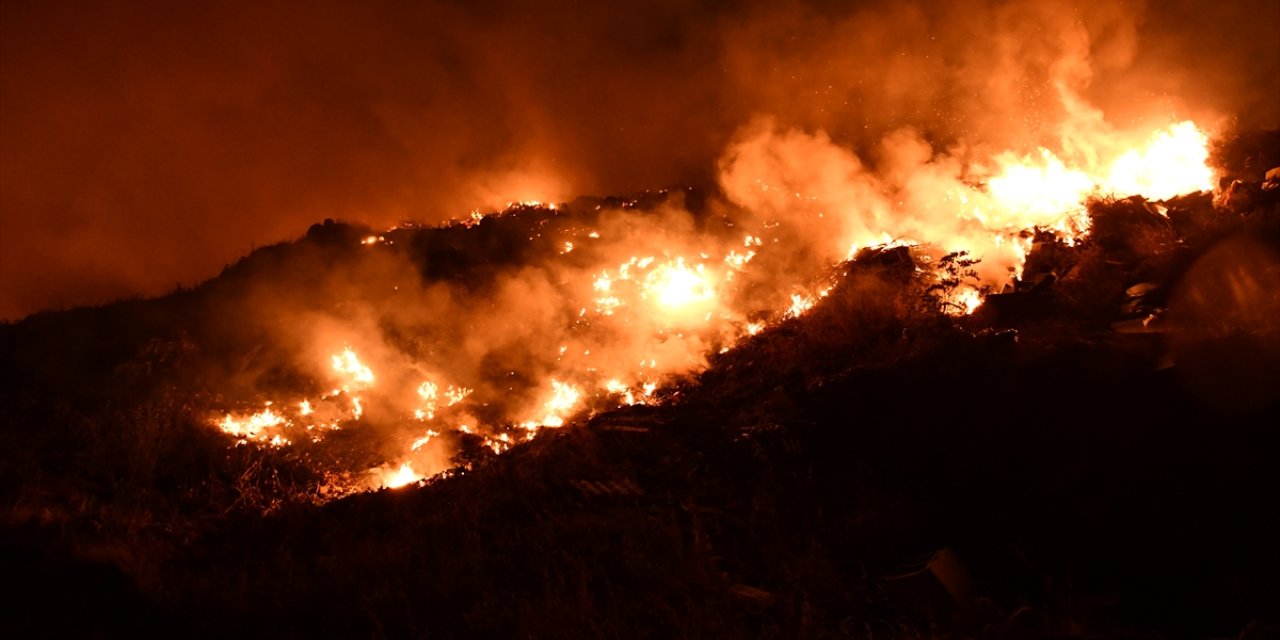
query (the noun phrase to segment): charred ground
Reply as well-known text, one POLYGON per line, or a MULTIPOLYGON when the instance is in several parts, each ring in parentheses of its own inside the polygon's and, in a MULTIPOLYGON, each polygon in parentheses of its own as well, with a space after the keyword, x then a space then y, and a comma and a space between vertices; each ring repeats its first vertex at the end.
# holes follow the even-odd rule
MULTIPOLYGON (((1280 249, 1280 191, 1261 187, 1274 135, 1225 144, 1217 159, 1229 175, 1216 204, 1208 193, 1157 203, 1131 199, 1091 203, 1092 236, 1074 247, 1041 236, 1020 282, 965 319, 948 317, 928 289, 954 283, 925 281, 907 249, 869 250, 839 268, 838 286, 810 314, 782 322, 713 359, 708 370, 662 392, 662 405, 598 412, 500 457, 464 440, 458 458, 470 471, 420 487, 358 495, 315 507, 306 498, 316 479, 304 453, 233 446, 204 419, 203 406, 223 392, 206 381, 264 356, 271 317, 252 315, 253 300, 286 297, 299 306, 332 304, 324 281, 296 275, 371 268, 353 242, 370 231, 337 223, 317 225, 301 241, 260 249, 207 284, 163 298, 45 314, 0 328, 4 566, 15 598, 0 625, 17 636, 154 635, 312 637, 1203 637, 1262 631, 1280 599, 1280 542, 1272 517, 1280 439, 1280 349, 1274 256, 1280 249), (230 305, 247 310, 237 323, 216 312, 230 305)), ((538 229, 581 221, 596 204, 584 200, 559 212, 531 206, 466 227, 398 230, 398 247, 416 257, 423 275, 483 288, 496 262, 537 260, 538 229)), ((258 372, 255 382, 296 386, 288 371, 258 372)), ((374 299, 393 293, 374 286, 362 294, 374 299)))

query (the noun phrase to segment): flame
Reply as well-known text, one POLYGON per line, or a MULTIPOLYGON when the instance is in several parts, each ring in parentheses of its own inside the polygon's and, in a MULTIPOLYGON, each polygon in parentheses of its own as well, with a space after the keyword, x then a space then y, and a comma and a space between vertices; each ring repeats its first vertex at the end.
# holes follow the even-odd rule
POLYGON ((1192 121, 1183 121, 1152 134, 1144 148, 1127 150, 1113 162, 1103 185, 1105 190, 1118 195, 1140 194, 1150 199, 1162 200, 1186 193, 1213 189, 1213 175, 1208 166, 1208 137, 1192 121))
POLYGON ((541 419, 524 421, 521 425, 526 431, 534 432, 543 427, 562 427, 565 423, 565 417, 577 407, 582 397, 581 391, 576 387, 553 378, 550 382, 552 389, 551 397, 543 403, 542 410, 546 413, 541 419))
POLYGON ((816 304, 816 300, 812 297, 796 294, 790 295, 791 303, 784 315, 787 317, 795 318, 799 317, 811 309, 816 304))
POLYGON ((365 388, 373 384, 375 380, 372 370, 361 362, 355 352, 348 345, 340 354, 332 356, 333 369, 347 379, 348 386, 342 388, 348 391, 350 387, 359 388, 365 388))
MULTIPOLYGON (((656 403, 662 383, 704 366, 708 357, 787 319, 806 315, 831 293, 833 281, 815 281, 812 274, 772 273, 776 266, 816 258, 826 269, 868 247, 908 247, 915 256, 933 256, 962 251, 977 259, 978 278, 940 290, 942 308, 954 315, 971 314, 982 305, 984 293, 1018 277, 1036 229, 1051 230, 1070 243, 1088 231, 1085 201, 1099 195, 1136 193, 1155 199, 1211 188, 1206 135, 1190 122, 1180 122, 1135 138, 1140 143, 1129 147, 1112 140, 1082 154, 1039 148, 1028 153, 1005 152, 960 168, 946 158, 917 162, 906 181, 863 175, 816 152, 803 157, 840 168, 823 174, 821 185, 754 174, 748 182, 759 200, 739 203, 754 216, 717 235, 675 225, 670 234, 637 213, 637 202, 624 202, 613 211, 623 217, 593 229, 544 226, 547 259, 565 267, 546 273, 547 288, 528 294, 556 310, 542 318, 524 318, 487 299, 478 307, 495 312, 475 324, 505 340, 535 342, 535 335, 550 335, 537 366, 518 371, 502 366, 500 380, 470 363, 420 362, 368 338, 368 331, 317 332, 316 344, 333 345, 335 338, 349 337, 375 357, 367 362, 348 343, 309 362, 307 371, 330 392, 237 406, 210 416, 209 421, 239 443, 284 447, 318 443, 342 428, 395 434, 380 465, 352 470, 354 490, 403 487, 447 470, 450 449, 462 437, 498 455, 589 408, 656 403), (798 244, 803 231, 830 245, 824 253, 798 244), (847 174, 867 182, 821 192, 847 174), (525 324, 562 321, 566 325, 524 330, 525 324)), ((362 245, 389 243, 388 236, 367 236, 362 245)), ((833 143, 814 135, 805 151, 833 143)), ((430 345, 415 353, 461 353, 430 345)), ((477 224, 484 217, 476 211, 464 226, 477 224)), ((541 206, 533 201, 508 205, 513 208, 541 206)))
MULTIPOLYGON (((270 443, 279 434, 273 433, 264 433, 278 428, 287 423, 285 418, 273 410, 268 402, 267 407, 260 411, 245 417, 238 418, 228 413, 219 425, 222 431, 243 441, 264 439, 270 443)), ((286 442, 281 440, 272 444, 282 444, 286 442)))
POLYGON ((961 285, 944 297, 943 308, 951 315, 960 316, 973 314, 984 302, 981 292, 975 287, 968 285, 961 285))
POLYGON ((1001 170, 988 181, 988 189, 997 206, 977 213, 981 221, 990 228, 1026 228, 1030 226, 1058 227, 1061 217, 1069 213, 1083 211, 1083 203, 1094 188, 1094 182, 1082 171, 1068 168, 1063 162, 1047 149, 1041 148, 1037 157, 1018 158, 1007 154, 997 159, 1001 170))
POLYGON ((413 469, 409 462, 405 462, 395 469, 382 469, 378 471, 380 476, 378 482, 379 486, 391 489, 403 487, 423 480, 424 476, 413 469))
POLYGON ((701 264, 691 267, 686 265, 682 257, 661 265, 649 272, 645 279, 643 287, 645 294, 654 298, 659 305, 668 309, 681 309, 692 305, 715 300, 715 290, 708 278, 705 267, 701 264))

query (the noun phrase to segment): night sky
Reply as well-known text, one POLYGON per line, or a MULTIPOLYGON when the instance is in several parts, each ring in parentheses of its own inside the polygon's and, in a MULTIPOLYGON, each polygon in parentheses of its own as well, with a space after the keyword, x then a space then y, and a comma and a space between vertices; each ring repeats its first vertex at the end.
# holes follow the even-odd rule
POLYGON ((721 154, 738 129, 760 114, 791 126, 826 130, 838 142, 858 150, 896 127, 913 126, 940 145, 960 144, 997 149, 1045 143, 1058 108, 1045 79, 1069 56, 1086 64, 1071 72, 1109 121, 1122 123, 1160 112, 1218 127, 1234 118, 1243 127, 1280 127, 1280 45, 1274 35, 1280 9, 1275 0, 1229 3, 1178 2, 1071 8, 1057 2, 896 2, 724 3, 668 0, 648 3, 532 2, 189 3, 122 1, 86 3, 2 1, 0 17, 0 318, 14 320, 36 311, 164 292, 205 279, 257 246, 299 237, 311 223, 330 217, 387 227, 406 220, 432 223, 525 199, 560 200, 714 181, 721 154))

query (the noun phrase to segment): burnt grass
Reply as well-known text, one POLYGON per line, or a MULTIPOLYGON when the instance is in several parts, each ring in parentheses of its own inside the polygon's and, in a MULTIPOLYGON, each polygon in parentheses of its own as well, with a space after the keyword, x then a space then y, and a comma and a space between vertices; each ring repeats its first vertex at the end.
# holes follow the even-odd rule
MULTIPOLYGON (((1275 518, 1280 446, 1280 346, 1275 289, 1250 289, 1280 280, 1280 193, 1254 178, 1214 204, 1207 193, 1156 204, 1134 199, 1091 202, 1094 235, 1074 247, 1041 233, 1021 281, 966 319, 949 318, 928 292, 959 280, 925 281, 906 249, 868 251, 843 266, 837 288, 806 316, 779 324, 714 359, 705 372, 665 391, 660 404, 590 414, 499 457, 467 453, 470 471, 421 486, 358 495, 320 505, 290 499, 318 481, 304 460, 285 452, 232 446, 200 420, 204 390, 186 365, 249 337, 201 325, 202 309, 248 280, 288 276, 296 246, 266 247, 206 285, 160 299, 38 315, 0 329, 3 362, 0 561, 8 587, 0 631, 7 637, 833 637, 1134 638, 1275 637, 1280 593, 1280 535, 1275 518)), ((428 268, 478 279, 473 250, 445 231, 417 236, 415 249, 436 256, 428 268)), ((360 231, 337 223, 312 229, 305 260, 338 261, 360 231)), ((521 249, 495 230, 479 244, 514 260, 521 249)), ((557 219, 549 210, 529 210, 500 224, 557 219)))

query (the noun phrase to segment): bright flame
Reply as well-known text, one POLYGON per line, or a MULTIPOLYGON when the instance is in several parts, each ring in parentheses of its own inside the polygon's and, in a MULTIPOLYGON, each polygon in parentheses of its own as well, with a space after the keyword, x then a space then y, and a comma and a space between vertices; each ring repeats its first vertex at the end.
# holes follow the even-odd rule
POLYGON ((404 462, 397 468, 393 470, 387 469, 383 469, 377 470, 380 476, 379 482, 380 486, 392 489, 403 487, 424 479, 424 476, 416 472, 412 467, 409 462, 404 462))
POLYGON ((541 427, 562 427, 565 423, 565 418, 580 402, 582 395, 579 389, 570 384, 561 382, 553 378, 550 382, 552 387, 552 395, 544 404, 542 408, 545 414, 540 420, 532 420, 521 423, 522 428, 532 432, 536 431, 541 427))
POLYGON ((1188 192, 1211 190, 1213 186, 1213 175, 1208 166, 1208 137, 1189 121, 1182 121, 1153 134, 1144 148, 1129 150, 1115 160, 1102 189, 1118 195, 1140 194, 1150 199, 1163 200, 1188 192))
POLYGON ((228 412, 220 425, 221 430, 242 440, 257 440, 264 431, 286 425, 286 419, 268 406, 261 411, 245 417, 237 418, 228 412))
POLYGON ((332 356, 333 369, 347 378, 349 384, 357 388, 363 388, 372 385, 375 380, 372 370, 361 362, 353 350, 348 345, 340 354, 332 356))
POLYGON ((971 315, 984 301, 980 291, 974 287, 965 285, 957 288, 947 298, 944 308, 952 315, 971 315))
POLYGON ((710 301, 715 299, 715 289, 707 279, 705 267, 700 264, 693 267, 687 266, 682 258, 678 258, 673 262, 664 264, 650 271, 645 280, 644 288, 662 307, 678 309, 691 305, 710 301))
MULTIPOLYGON (((354 475, 353 490, 405 486, 444 469, 457 439, 440 435, 461 433, 499 455, 545 428, 562 427, 577 410, 657 402, 659 383, 706 366, 708 357, 787 319, 804 316, 832 291, 833 278, 814 287, 813 272, 799 273, 792 265, 829 267, 867 247, 908 247, 917 258, 962 252, 982 262, 973 266, 979 277, 941 291, 941 307, 955 316, 975 312, 987 292, 1019 277, 1036 229, 1050 230, 1069 243, 1087 230, 1086 200, 1101 193, 1162 198, 1212 187, 1212 175, 1205 165, 1207 137, 1190 122, 1181 122, 1147 136, 1142 146, 1119 151, 1117 140, 1059 155, 1047 149, 993 156, 989 162, 973 165, 926 152, 896 178, 837 163, 817 153, 800 154, 836 185, 802 184, 802 178, 769 175, 783 170, 812 171, 807 163, 782 163, 782 169, 749 163, 753 188, 780 200, 738 203, 752 215, 709 234, 689 231, 687 211, 666 229, 634 201, 623 202, 591 222, 604 232, 575 227, 561 216, 529 235, 546 240, 546 262, 529 268, 547 288, 526 294, 524 278, 516 278, 515 309, 501 306, 499 298, 481 300, 495 318, 468 317, 485 335, 462 335, 467 356, 493 354, 485 340, 508 331, 504 346, 548 334, 555 342, 533 343, 533 352, 546 354, 535 369, 513 370, 520 358, 503 359, 499 380, 484 366, 460 364, 453 371, 442 367, 461 352, 431 343, 418 352, 442 355, 429 366, 406 358, 376 359, 379 376, 347 344, 327 361, 313 361, 311 373, 332 391, 309 398, 288 397, 244 411, 212 414, 208 421, 241 443, 280 447, 323 440, 358 419, 367 433, 393 433, 400 439, 381 466, 343 471, 354 475), (524 301, 537 297, 539 317, 526 318, 524 301), (866 184, 844 185, 850 175, 866 184)), ((811 152, 831 140, 797 134, 811 152)), ((362 239, 365 246, 399 240, 389 233, 362 239)), ((484 217, 476 211, 466 224, 475 225, 484 217)), ((393 350, 390 340, 374 354, 393 350)), ((539 207, 533 200, 512 207, 539 207)))
POLYGON ((1018 158, 1008 155, 998 158, 1002 170, 988 181, 988 190, 999 206, 992 217, 981 221, 990 228, 1024 228, 1029 225, 1052 226, 1066 213, 1082 211, 1084 200, 1094 188, 1093 183, 1083 171, 1070 169, 1047 149, 1041 148, 1039 160, 1030 157, 1018 158))

